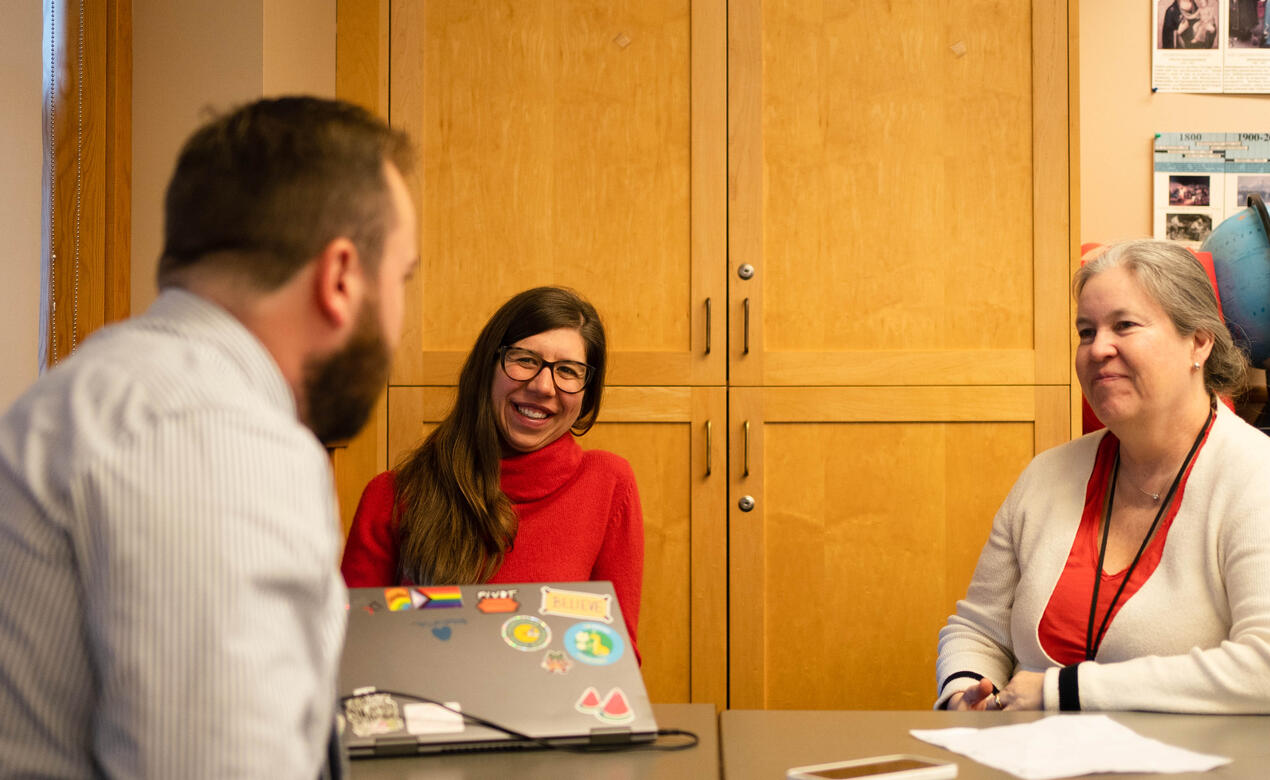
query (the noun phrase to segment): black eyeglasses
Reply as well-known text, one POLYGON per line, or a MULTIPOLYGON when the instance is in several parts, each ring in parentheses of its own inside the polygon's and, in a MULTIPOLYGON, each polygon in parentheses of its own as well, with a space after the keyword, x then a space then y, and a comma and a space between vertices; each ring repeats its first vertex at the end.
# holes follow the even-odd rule
POLYGON ((590 380, 594 370, 592 366, 581 362, 566 360, 550 362, 534 351, 516 347, 504 346, 499 349, 500 365, 504 373, 512 380, 526 382, 537 377, 544 367, 549 368, 555 386, 559 391, 570 394, 581 392, 590 380))

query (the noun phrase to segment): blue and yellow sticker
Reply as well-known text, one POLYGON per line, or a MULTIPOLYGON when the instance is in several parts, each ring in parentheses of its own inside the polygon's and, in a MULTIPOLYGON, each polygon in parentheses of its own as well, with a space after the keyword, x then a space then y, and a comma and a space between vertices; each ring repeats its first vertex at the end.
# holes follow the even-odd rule
POLYGON ((529 652, 541 649, 549 644, 551 637, 551 629, 545 622, 536 617, 528 615, 516 615, 504 622, 501 632, 503 639, 509 646, 521 651, 529 652))
POLYGON ((625 642, 619 634, 608 626, 594 622, 583 622, 572 625, 566 632, 564 639, 564 649, 574 658, 583 663, 591 665, 609 665, 621 658, 625 649, 625 642))

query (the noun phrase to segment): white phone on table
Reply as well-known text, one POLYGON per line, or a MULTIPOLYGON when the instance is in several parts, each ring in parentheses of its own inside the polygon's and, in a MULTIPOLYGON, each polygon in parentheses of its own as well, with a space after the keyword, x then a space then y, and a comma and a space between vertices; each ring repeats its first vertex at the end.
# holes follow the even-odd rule
POLYGON ((853 780, 857 778, 895 780, 937 780, 957 777, 957 764, 908 754, 895 754, 882 756, 790 768, 785 775, 790 780, 853 780))

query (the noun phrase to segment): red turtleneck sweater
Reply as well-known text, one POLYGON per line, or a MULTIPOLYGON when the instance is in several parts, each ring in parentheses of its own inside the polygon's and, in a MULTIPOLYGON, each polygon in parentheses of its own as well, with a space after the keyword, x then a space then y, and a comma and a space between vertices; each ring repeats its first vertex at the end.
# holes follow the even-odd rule
MULTIPOLYGON (((642 515, 633 472, 624 458, 601 450, 582 450, 570 433, 542 449, 501 459, 500 485, 518 514, 518 527, 513 546, 489 582, 493 583, 612 580, 631 640, 635 645, 640 603, 644 545, 642 515)), ((363 491, 344 550, 341 569, 348 587, 377 587, 404 584, 398 572, 398 537, 392 509, 395 504, 395 472, 389 471, 376 476, 363 491)))

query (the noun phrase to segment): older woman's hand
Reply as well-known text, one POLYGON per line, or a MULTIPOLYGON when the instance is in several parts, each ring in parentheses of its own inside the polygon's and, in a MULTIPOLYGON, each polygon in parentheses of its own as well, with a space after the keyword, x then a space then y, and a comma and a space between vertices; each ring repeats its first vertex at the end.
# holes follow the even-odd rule
POLYGON ((990 680, 981 679, 976 686, 971 687, 955 694, 949 699, 947 709, 951 711, 960 710, 977 710, 996 709, 993 705, 993 691, 994 687, 990 680))
POLYGON ((1016 674, 1005 688, 998 695, 997 699, 1002 709, 1013 710, 1043 710, 1043 687, 1044 673, 1024 671, 1016 674))

